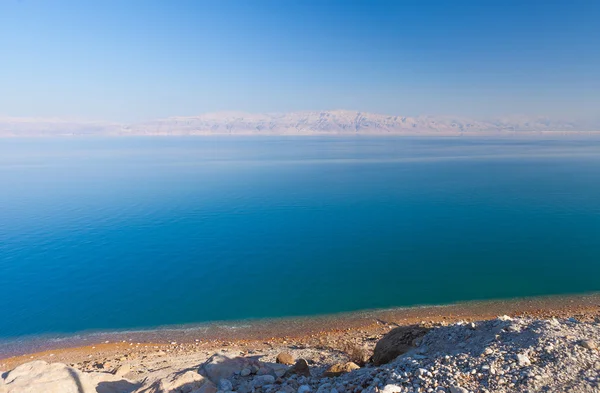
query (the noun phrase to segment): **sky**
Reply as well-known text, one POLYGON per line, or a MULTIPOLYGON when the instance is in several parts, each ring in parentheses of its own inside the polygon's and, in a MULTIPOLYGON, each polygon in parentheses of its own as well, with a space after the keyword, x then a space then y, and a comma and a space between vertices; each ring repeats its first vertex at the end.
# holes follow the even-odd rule
POLYGON ((136 121, 173 116, 189 116, 218 111, 277 112, 344 109, 397 115, 448 114, 482 118, 511 114, 542 115, 573 119, 598 118, 600 103, 600 1, 596 0, 380 0, 257 0, 253 1, 215 0, 71 1, 53 0, 0 0, 0 116, 59 117, 117 121, 136 121))

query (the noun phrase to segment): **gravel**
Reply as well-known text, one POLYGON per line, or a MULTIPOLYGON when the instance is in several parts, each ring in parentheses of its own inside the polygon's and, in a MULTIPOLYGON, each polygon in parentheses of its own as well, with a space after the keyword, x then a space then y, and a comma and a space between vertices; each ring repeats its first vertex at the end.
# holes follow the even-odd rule
POLYGON ((447 326, 437 326, 422 338, 415 349, 400 356, 390 363, 377 367, 371 365, 335 378, 321 378, 317 375, 304 379, 300 387, 296 378, 291 378, 281 381, 282 386, 295 386, 298 393, 316 392, 323 393, 375 393, 379 392, 390 393, 443 392, 456 393, 479 392, 599 392, 600 372, 600 357, 594 340, 600 339, 600 326, 597 322, 583 323, 573 319, 561 320, 512 319, 504 316, 493 320, 474 323, 458 323, 447 326))

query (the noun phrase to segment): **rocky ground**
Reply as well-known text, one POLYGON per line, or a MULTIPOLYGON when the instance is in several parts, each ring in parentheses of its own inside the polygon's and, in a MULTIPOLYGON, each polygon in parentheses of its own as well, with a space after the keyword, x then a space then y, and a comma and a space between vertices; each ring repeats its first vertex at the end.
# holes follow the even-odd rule
POLYGON ((62 392, 137 393, 181 392, 186 393, 356 393, 446 392, 453 393, 478 392, 600 392, 600 354, 596 345, 600 340, 600 318, 514 318, 503 316, 492 320, 448 323, 441 322, 404 326, 382 323, 377 330, 349 332, 303 340, 277 340, 258 343, 220 343, 220 347, 201 342, 152 346, 132 343, 126 345, 138 351, 123 351, 118 355, 96 359, 91 358, 67 364, 33 360, 2 374, 0 393, 62 392))

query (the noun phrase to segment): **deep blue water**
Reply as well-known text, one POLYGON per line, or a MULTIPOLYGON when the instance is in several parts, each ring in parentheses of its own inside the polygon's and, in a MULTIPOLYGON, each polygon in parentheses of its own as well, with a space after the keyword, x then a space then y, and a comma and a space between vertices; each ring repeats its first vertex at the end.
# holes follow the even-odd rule
POLYGON ((464 300, 600 291, 600 139, 536 139, 294 138, 197 138, 29 139, 0 139, 0 337, 101 329, 120 329, 246 318, 318 314, 382 307, 446 303, 464 300))

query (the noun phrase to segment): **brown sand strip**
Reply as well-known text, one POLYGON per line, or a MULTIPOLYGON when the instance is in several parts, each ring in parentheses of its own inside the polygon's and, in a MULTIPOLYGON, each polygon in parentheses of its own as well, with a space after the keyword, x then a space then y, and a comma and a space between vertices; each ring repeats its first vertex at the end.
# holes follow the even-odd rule
POLYGON ((444 306, 432 306, 389 309, 310 317, 286 318, 205 325, 194 327, 118 333, 111 334, 109 340, 106 335, 78 340, 43 343, 45 347, 40 350, 27 351, 26 345, 21 353, 0 356, 0 370, 6 370, 35 359, 57 362, 75 363, 91 359, 113 357, 120 355, 142 356, 146 353, 172 349, 175 341, 179 351, 209 351, 228 346, 258 349, 265 346, 286 343, 312 345, 321 340, 343 335, 347 337, 358 335, 382 334, 392 326, 399 325, 423 324, 491 319, 504 314, 512 316, 525 316, 535 318, 576 318, 582 321, 590 321, 600 317, 600 293, 585 295, 557 296, 520 299, 462 303, 444 306))

